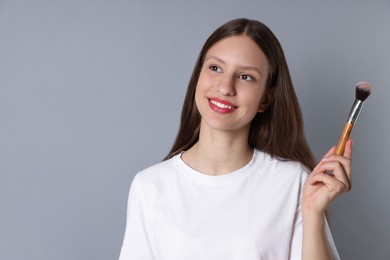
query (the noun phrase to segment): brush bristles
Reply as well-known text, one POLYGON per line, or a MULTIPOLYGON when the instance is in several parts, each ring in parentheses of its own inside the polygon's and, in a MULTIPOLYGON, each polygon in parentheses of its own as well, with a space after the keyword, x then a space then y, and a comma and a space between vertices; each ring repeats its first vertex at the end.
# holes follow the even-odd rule
POLYGON ((365 101, 367 98, 371 93, 371 88, 372 88, 370 84, 366 82, 359 82, 356 86, 356 99, 363 101, 365 101))

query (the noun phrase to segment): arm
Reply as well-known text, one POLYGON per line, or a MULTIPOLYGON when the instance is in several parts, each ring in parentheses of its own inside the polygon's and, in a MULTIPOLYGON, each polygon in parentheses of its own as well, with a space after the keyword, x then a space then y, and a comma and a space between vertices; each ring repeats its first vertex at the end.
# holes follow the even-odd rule
POLYGON ((351 167, 352 141, 348 140, 343 156, 334 155, 335 147, 331 148, 309 176, 304 186, 302 202, 303 239, 302 250, 302 259, 309 259, 324 260, 332 259, 325 232, 325 211, 336 198, 341 194, 351 189, 351 167), (331 171, 333 175, 327 174, 331 171))
POLYGON ((308 259, 325 260, 332 259, 330 251, 328 244, 328 241, 326 237, 324 228, 325 222, 325 218, 324 214, 307 213, 307 214, 303 216, 303 233, 302 256, 302 260, 308 259))

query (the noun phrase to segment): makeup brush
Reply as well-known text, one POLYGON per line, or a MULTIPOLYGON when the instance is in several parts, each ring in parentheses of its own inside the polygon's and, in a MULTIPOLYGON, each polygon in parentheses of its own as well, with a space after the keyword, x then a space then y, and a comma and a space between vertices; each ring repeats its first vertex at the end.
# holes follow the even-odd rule
POLYGON ((346 143, 352 131, 354 124, 355 124, 364 103, 364 102, 371 93, 371 86, 369 83, 365 82, 359 82, 356 86, 356 97, 355 101, 352 106, 349 116, 337 146, 336 149, 335 154, 338 155, 343 155, 346 143))

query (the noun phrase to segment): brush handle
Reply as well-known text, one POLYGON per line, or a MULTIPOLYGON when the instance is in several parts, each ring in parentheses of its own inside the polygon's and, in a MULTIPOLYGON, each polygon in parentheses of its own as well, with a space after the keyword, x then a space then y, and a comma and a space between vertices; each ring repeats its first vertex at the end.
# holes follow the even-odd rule
POLYGON ((335 155, 343 155, 345 147, 347 140, 348 140, 353 128, 354 124, 350 122, 347 122, 344 127, 343 131, 337 146, 336 148, 335 155))

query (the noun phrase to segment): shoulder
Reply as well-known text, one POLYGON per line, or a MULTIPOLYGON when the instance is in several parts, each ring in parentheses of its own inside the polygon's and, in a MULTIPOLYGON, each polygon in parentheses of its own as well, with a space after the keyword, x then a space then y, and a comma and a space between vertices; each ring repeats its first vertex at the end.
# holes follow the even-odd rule
POLYGON ((270 173, 270 174, 282 177, 298 178, 303 180, 306 179, 309 173, 309 169, 301 163, 296 161, 289 160, 284 158, 279 158, 259 150, 256 150, 256 157, 258 166, 262 168, 266 172, 270 173))
POLYGON ((170 171, 174 168, 174 158, 171 158, 171 159, 157 163, 146 168, 138 172, 136 176, 140 177, 138 178, 146 179, 155 178, 155 177, 160 175, 160 173, 170 171))
POLYGON ((144 169, 140 171, 134 176, 133 183, 134 185, 138 185, 142 190, 146 189, 160 186, 167 182, 169 182, 171 178, 175 175, 176 169, 176 165, 175 160, 178 158, 173 157, 171 159, 157 163, 144 169))

